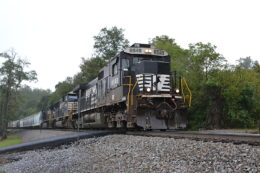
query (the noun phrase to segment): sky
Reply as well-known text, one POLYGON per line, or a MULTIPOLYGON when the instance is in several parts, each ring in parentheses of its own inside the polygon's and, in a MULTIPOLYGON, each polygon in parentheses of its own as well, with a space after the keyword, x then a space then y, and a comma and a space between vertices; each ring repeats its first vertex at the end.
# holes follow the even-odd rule
POLYGON ((93 55, 93 47, 94 41, 93 36, 97 35, 102 28, 116 26, 124 29, 125 36, 131 43, 146 43, 156 36, 165 35, 175 39, 176 43, 186 49, 190 43, 204 42, 205 43, 209 42, 217 46, 217 52, 221 53, 230 63, 235 64, 238 58, 250 56, 254 60, 260 61, 260 1, 256 0, 21 0, 0 0, 0 53, 14 48, 19 55, 31 63, 29 70, 36 70, 38 77, 38 82, 26 83, 34 88, 50 89, 54 91, 56 83, 65 80, 67 76, 72 76, 80 71, 79 67, 82 57, 89 58, 93 55))

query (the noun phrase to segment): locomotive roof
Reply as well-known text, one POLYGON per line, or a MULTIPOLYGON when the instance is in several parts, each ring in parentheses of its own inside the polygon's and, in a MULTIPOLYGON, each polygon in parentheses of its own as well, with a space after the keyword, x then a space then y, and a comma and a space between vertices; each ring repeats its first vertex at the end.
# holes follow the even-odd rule
POLYGON ((153 48, 154 50, 155 46, 150 44, 149 44, 135 43, 129 47, 133 47, 146 48, 153 48))
POLYGON ((168 56, 168 53, 167 52, 163 50, 157 49, 154 45, 146 44, 134 43, 136 44, 134 44, 128 48, 125 49, 124 52, 130 54, 136 54, 147 55, 164 56, 168 56))
POLYGON ((97 78, 94 79, 88 83, 85 83, 77 85, 72 91, 75 93, 76 93, 80 90, 85 89, 87 89, 91 87, 97 82, 97 78))

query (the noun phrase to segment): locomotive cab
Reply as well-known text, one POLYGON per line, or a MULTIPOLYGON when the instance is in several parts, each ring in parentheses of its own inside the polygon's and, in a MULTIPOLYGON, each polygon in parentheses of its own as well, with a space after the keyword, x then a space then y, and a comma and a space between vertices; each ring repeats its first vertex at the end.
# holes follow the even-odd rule
POLYGON ((128 58, 130 68, 128 68, 127 73, 123 73, 131 76, 132 81, 125 85, 125 91, 128 87, 127 104, 127 110, 130 117, 135 117, 136 125, 146 129, 171 129, 186 128, 187 120, 184 112, 189 105, 184 100, 184 95, 181 82, 183 80, 175 74, 177 73, 172 74, 170 70, 170 57, 165 51, 159 50, 150 45, 142 44, 135 44, 126 50, 127 55, 124 56, 128 58))

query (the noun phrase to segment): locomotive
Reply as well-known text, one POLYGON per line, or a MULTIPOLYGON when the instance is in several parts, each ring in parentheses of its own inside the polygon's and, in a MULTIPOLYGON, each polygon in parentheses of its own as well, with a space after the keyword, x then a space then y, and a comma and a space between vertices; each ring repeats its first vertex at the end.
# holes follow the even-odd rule
POLYGON ((90 82, 78 85, 74 89, 55 104, 49 107, 49 109, 41 112, 41 127, 56 127, 79 128, 125 128, 160 129, 160 130, 185 128, 187 124, 186 110, 191 104, 192 94, 185 79, 177 75, 176 71, 172 73, 170 69, 170 57, 166 51, 155 48, 153 45, 136 43, 122 51, 110 59, 106 66, 100 70, 97 77, 90 82))

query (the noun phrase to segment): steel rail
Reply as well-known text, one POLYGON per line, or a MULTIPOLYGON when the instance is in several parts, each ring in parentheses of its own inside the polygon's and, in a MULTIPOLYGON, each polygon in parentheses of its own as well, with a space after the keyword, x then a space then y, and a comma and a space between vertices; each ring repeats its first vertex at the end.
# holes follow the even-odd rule
POLYGON ((246 144, 256 146, 260 146, 260 134, 252 134, 232 133, 219 133, 213 132, 215 133, 210 132, 206 132, 186 131, 167 131, 163 132, 159 131, 129 131, 125 133, 128 135, 142 136, 153 137, 163 137, 179 139, 188 139, 201 141, 210 142, 221 142, 225 143, 242 144, 246 144))

